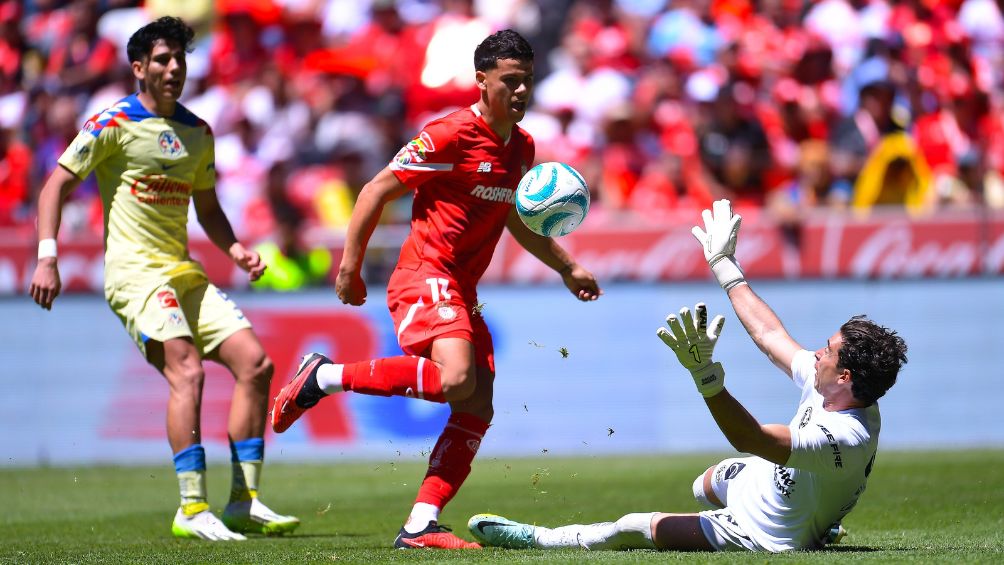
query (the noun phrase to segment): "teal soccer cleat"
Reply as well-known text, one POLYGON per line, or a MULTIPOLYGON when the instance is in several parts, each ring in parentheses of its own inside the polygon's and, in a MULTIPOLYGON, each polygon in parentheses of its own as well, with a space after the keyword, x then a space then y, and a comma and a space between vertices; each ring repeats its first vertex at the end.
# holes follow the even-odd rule
POLYGON ((468 527, 473 536, 484 546, 492 546, 513 549, 528 549, 534 547, 534 526, 513 521, 501 516, 490 514, 478 514, 471 517, 468 523, 468 527))

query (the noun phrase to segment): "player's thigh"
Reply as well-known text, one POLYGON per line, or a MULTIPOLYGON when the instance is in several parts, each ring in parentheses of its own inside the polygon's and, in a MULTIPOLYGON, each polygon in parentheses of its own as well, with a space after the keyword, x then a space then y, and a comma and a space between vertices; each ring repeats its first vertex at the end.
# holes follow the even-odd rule
MULTIPOLYGON (((203 356, 210 357, 220 355, 216 350, 229 338, 242 330, 251 328, 251 324, 233 301, 222 291, 212 284, 204 280, 200 280, 183 289, 180 296, 181 304, 192 331, 195 344, 203 356)), ((244 346, 252 347, 256 345, 249 342, 243 342, 244 346)), ((256 346, 261 347, 259 342, 256 346)))
POLYGON ((151 340, 146 341, 146 350, 149 363, 155 367, 166 379, 174 392, 198 394, 201 390, 204 374, 199 353, 191 338, 187 337, 169 339, 165 341, 151 340))
POLYGON ((236 378, 249 377, 263 375, 268 377, 271 373, 271 361, 259 339, 252 329, 244 328, 227 337, 220 345, 207 354, 207 358, 226 366, 236 378))
POLYGON ((696 514, 671 514, 659 513, 652 519, 652 531, 653 541, 658 549, 662 550, 685 551, 710 551, 715 549, 705 534, 701 524, 700 516, 696 514))

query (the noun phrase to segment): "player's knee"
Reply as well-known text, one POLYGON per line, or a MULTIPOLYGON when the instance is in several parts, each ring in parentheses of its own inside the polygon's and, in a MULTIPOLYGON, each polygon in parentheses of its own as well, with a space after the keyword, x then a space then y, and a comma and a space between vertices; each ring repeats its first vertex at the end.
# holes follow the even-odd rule
POLYGON ((477 382, 475 371, 471 369, 460 371, 451 371, 444 368, 441 374, 443 392, 446 399, 451 402, 456 402, 468 400, 474 395, 477 387, 477 382))
POLYGON ((710 479, 715 467, 713 466, 708 468, 705 472, 697 476, 692 486, 693 494, 696 501, 706 509, 717 509, 724 508, 711 488, 710 490, 710 479))
POLYGON ((270 383, 274 370, 274 365, 270 357, 263 353, 259 359, 255 363, 252 372, 252 377, 255 382, 266 384, 270 383))
POLYGON ((193 396, 196 397, 200 395, 202 390, 205 377, 205 373, 200 364, 188 364, 186 365, 169 371, 168 378, 172 392, 177 395, 185 397, 193 396))

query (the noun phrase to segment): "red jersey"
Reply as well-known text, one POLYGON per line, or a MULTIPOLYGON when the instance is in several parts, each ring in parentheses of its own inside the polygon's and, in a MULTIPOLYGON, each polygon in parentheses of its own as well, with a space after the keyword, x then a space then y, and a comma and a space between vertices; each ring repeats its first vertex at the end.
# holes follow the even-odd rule
POLYGON ((518 181, 532 165, 534 157, 533 139, 518 126, 514 126, 508 140, 502 138, 489 127, 474 105, 428 123, 418 135, 398 152, 389 167, 401 182, 415 191, 412 213, 411 231, 401 249, 398 267, 417 269, 421 267, 448 274, 462 285, 475 285, 487 268, 513 205, 518 181))

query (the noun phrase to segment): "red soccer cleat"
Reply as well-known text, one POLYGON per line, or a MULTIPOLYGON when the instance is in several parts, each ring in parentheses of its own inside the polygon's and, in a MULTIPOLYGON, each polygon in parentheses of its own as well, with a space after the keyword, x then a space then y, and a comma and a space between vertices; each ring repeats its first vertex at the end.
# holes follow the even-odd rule
POLYGON ((274 432, 281 433, 288 429, 305 411, 318 403, 323 397, 327 396, 318 386, 316 380, 316 371, 321 365, 333 363, 330 359, 323 355, 316 353, 312 353, 305 356, 292 380, 282 388, 276 397, 271 413, 271 425, 274 432))
POLYGON ((481 545, 474 542, 469 542, 453 534, 450 528, 440 525, 434 521, 421 531, 416 533, 407 533, 403 527, 394 542, 394 547, 400 549, 432 548, 437 549, 482 549, 481 545))

